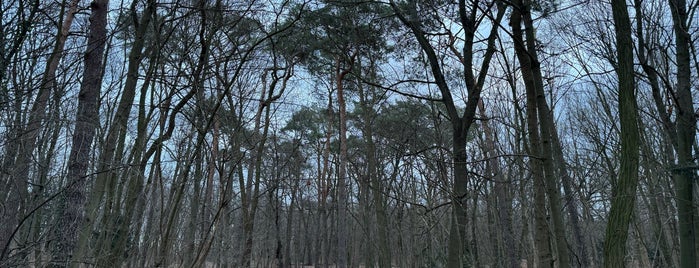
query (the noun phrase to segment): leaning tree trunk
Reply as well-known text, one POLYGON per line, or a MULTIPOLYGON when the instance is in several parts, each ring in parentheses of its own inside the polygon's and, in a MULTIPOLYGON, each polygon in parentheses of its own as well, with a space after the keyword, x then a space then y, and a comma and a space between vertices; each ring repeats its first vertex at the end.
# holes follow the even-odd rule
POLYGON ((68 163, 68 184, 63 194, 64 198, 59 204, 56 225, 62 228, 56 228, 57 232, 54 245, 51 249, 52 259, 50 266, 57 267, 65 267, 69 265, 75 249, 79 232, 84 221, 83 210, 85 203, 85 189, 91 146, 96 129, 99 124, 98 107, 102 78, 103 56, 106 43, 107 31, 107 16, 109 4, 109 0, 98 0, 91 3, 90 30, 85 56, 85 63, 83 75, 83 80, 78 98, 78 108, 72 146, 68 163))
MULTIPOLYGON (((141 60, 142 49, 144 45, 144 38, 155 4, 153 0, 150 0, 145 11, 144 11, 136 33, 136 39, 130 52, 127 74, 123 92, 113 120, 108 132, 105 146, 100 155, 99 160, 98 171, 103 171, 98 174, 94 185, 86 203, 84 212, 86 216, 85 223, 89 225, 80 233, 76 255, 79 258, 87 257, 89 252, 92 250, 88 245, 92 235, 92 228, 89 226, 95 218, 104 193, 114 196, 107 188, 112 186, 116 183, 117 173, 116 166, 119 161, 115 161, 114 158, 121 159, 123 147, 129 117, 135 96, 135 92, 138 78, 138 71, 141 60)), ((104 234, 97 237, 102 241, 106 238, 104 234)), ((104 206, 114 205, 108 200, 104 206)), ((93 250, 99 250, 98 247, 93 250)))
POLYGON ((532 87, 535 94, 535 103, 539 119, 540 133, 540 153, 541 161, 543 166, 547 197, 550 209, 551 223, 553 228, 557 257, 555 261, 559 267, 568 267, 570 264, 564 223, 563 220, 560 192, 557 179, 558 171, 557 173, 554 165, 553 152, 554 148, 552 142, 555 130, 552 112, 548 106, 545 95, 541 68, 537 53, 537 47, 533 21, 531 15, 531 6, 521 1, 517 1, 515 8, 519 10, 512 15, 519 16, 524 26, 525 43, 522 43, 520 28, 520 24, 515 21, 512 26, 520 33, 516 36, 516 51, 521 64, 526 65, 528 72, 523 72, 523 79, 530 82, 525 82, 525 86, 532 87))

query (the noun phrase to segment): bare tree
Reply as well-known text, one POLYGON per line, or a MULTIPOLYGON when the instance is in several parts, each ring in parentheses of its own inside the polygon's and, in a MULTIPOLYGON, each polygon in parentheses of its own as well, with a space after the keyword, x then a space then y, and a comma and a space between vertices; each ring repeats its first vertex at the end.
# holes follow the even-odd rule
POLYGON ((505 6, 499 3, 475 1, 467 6, 466 1, 460 0, 457 6, 460 25, 464 32, 463 47, 461 52, 456 51, 463 71, 463 78, 468 94, 465 105, 465 109, 462 114, 458 108, 452 92, 444 74, 443 67, 434 47, 430 41, 419 14, 415 2, 404 7, 391 0, 391 5, 398 18, 410 31, 427 57, 434 81, 437 85, 441 94, 441 101, 446 107, 447 115, 452 125, 453 183, 451 195, 452 209, 452 220, 450 230, 448 261, 447 266, 452 267, 471 266, 471 259, 467 243, 466 229, 468 222, 466 215, 466 202, 468 198, 467 186, 469 181, 467 163, 466 145, 469 131, 475 119, 475 113, 495 48, 495 41, 498 37, 498 26, 505 14, 505 6), (478 75, 474 74, 474 46, 476 42, 475 38, 478 27, 484 17, 493 18, 491 28, 487 37, 486 45, 478 75), (479 5, 486 5, 488 16, 479 16, 479 5))
POLYGON ((84 221, 85 191, 86 181, 89 176, 88 171, 90 156, 94 134, 96 129, 99 124, 98 109, 99 98, 102 85, 103 58, 107 34, 107 19, 109 0, 102 0, 91 3, 90 30, 85 55, 85 65, 80 92, 71 152, 68 160, 69 164, 67 184, 57 214, 57 233, 51 249, 52 259, 50 266, 57 267, 77 266, 76 260, 72 258, 76 251, 78 237, 84 221))

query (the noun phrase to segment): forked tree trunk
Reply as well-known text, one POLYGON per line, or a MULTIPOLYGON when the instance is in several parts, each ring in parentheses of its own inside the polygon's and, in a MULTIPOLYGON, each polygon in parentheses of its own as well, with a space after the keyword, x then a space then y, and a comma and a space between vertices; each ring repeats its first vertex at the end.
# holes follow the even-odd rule
POLYGON ((530 4, 516 0, 511 25, 515 42, 515 51, 522 67, 522 74, 528 94, 534 94, 531 105, 536 105, 540 134, 539 155, 543 169, 543 175, 545 179, 546 194, 548 202, 552 228, 554 233, 554 240, 556 248, 556 257, 551 265, 562 267, 570 267, 570 262, 563 218, 559 184, 557 177, 563 173, 556 171, 554 155, 555 143, 554 135, 555 129, 552 112, 548 106, 544 89, 543 78, 539 60, 537 54, 537 46, 530 4), (521 24, 524 24, 524 41, 522 37, 521 24))
MULTIPOLYGON (((446 80, 441 63, 433 46, 424 32, 417 16, 417 7, 413 4, 407 12, 392 1, 390 3, 398 18, 409 29, 427 58, 433 78, 439 89, 442 103, 446 106, 446 113, 452 125, 452 158, 453 182, 450 197, 452 203, 450 235, 448 243, 447 262, 447 268, 471 267, 471 256, 468 243, 466 243, 466 228, 468 221, 466 213, 468 174, 466 146, 468 141, 468 132, 475 119, 476 106, 480 99, 483 86, 495 48, 495 41, 498 37, 498 27, 492 27, 486 39, 486 49, 481 58, 481 63, 479 75, 474 75, 474 47, 477 28, 479 23, 477 17, 477 9, 468 9, 465 0, 458 0, 459 21, 463 27, 464 41, 463 48, 459 55, 463 70, 463 78, 468 92, 464 111, 460 112, 453 97, 450 87, 446 80)), ((497 3, 497 12, 493 19, 493 24, 499 24, 503 19, 505 12, 505 6, 501 3, 497 3)), ((477 0, 474 5, 481 4, 477 0)))
POLYGON ((549 226, 546 205, 546 182, 544 179, 544 173, 543 164, 541 159, 542 149, 539 125, 540 124, 536 102, 536 96, 535 83, 531 68, 531 59, 527 53, 525 43, 523 39, 523 32, 521 28, 522 16, 520 13, 521 8, 515 7, 511 18, 510 25, 512 29, 516 53, 521 66, 522 73, 528 75, 523 75, 526 91, 526 118, 528 134, 529 162, 533 184, 534 229, 534 238, 537 255, 536 262, 538 267, 543 268, 550 267, 554 267, 554 261, 550 241, 549 226))

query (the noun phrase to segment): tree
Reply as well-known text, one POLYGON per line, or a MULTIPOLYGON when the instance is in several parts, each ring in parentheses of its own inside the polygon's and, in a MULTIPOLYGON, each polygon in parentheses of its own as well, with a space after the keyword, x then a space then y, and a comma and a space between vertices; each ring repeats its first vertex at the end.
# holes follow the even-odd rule
MULTIPOLYGON (((544 187, 550 209, 551 222, 556 249, 556 260, 549 255, 547 242, 548 223, 543 222, 546 212, 545 202, 540 199, 535 206, 544 215, 537 215, 537 234, 538 247, 542 248, 539 259, 539 264, 551 268, 557 260, 559 266, 566 267, 570 265, 570 260, 567 245, 560 198, 560 189, 557 178, 562 173, 556 171, 554 153, 556 139, 554 137, 556 131, 552 112, 547 103, 541 67, 536 46, 536 35, 534 31, 534 26, 531 14, 532 6, 521 1, 516 1, 514 5, 514 11, 510 22, 513 29, 513 36, 516 53, 522 69, 522 76, 527 92, 527 109, 528 125, 534 124, 536 126, 529 126, 531 149, 535 156, 532 160, 532 170, 538 169, 538 173, 532 176, 541 176, 545 180, 540 179, 539 183, 535 183, 535 187, 544 187), (523 33, 520 24, 525 25, 523 33)), ((566 163, 559 163, 560 167, 566 163)), ((541 197, 541 193, 537 194, 541 197)))
MULTIPOLYGON (((696 114, 688 111, 694 111, 692 94, 690 88, 692 84, 690 50, 693 50, 687 28, 689 23, 686 5, 686 1, 669 1, 669 9, 672 19, 672 34, 667 33, 668 38, 674 35, 675 65, 676 73, 674 85, 670 77, 673 71, 669 71, 671 67, 660 63, 654 58, 659 57, 668 61, 673 55, 659 52, 655 47, 662 46, 658 33, 670 30, 652 26, 653 21, 658 18, 646 11, 647 7, 640 1, 634 1, 637 17, 637 31, 638 57, 645 75, 645 79, 651 88, 653 102, 665 135, 665 144, 672 149, 665 151, 666 157, 672 166, 671 171, 675 189, 674 200, 677 206, 680 247, 680 267, 693 267, 696 262, 696 229, 695 210, 691 208, 694 201, 694 195, 692 190, 694 183, 695 172, 692 167, 696 161, 691 157, 695 140, 696 114)), ((668 242, 662 241, 663 252, 668 253, 668 242)), ((674 259, 668 254, 664 254, 667 262, 672 263, 674 259)), ((672 49, 672 45, 668 45, 667 49, 672 49)))
MULTIPOLYGON (((145 10, 137 25, 137 31, 133 45, 130 52, 126 78, 123 91, 111 125, 107 133, 107 137, 98 160, 97 169, 99 171, 85 204, 78 208, 84 208, 84 218, 80 218, 81 231, 79 237, 75 259, 83 262, 83 258, 88 257, 92 249, 99 253, 103 249, 99 245, 95 248, 89 247, 89 242, 92 235, 92 222, 96 220, 102 201, 105 205, 104 215, 101 219, 101 225, 110 230, 115 227, 106 225, 115 223, 120 217, 119 202, 122 200, 115 200, 119 166, 122 161, 127 125, 130 113, 136 93, 139 67, 141 62, 146 30, 149 25, 155 6, 155 1, 149 1, 145 10), (114 212, 109 208, 117 204, 114 212)), ((98 237, 101 241, 111 241, 111 237, 106 232, 102 232, 98 237)), ((100 264, 110 263, 115 260, 112 255, 101 260, 100 264)), ((136 0, 131 5, 132 16, 136 16, 136 0)), ((105 255, 111 254, 110 250, 104 250, 105 255)))
MULTIPOLYGON (((378 5, 356 1, 345 1, 333 2, 320 2, 320 7, 315 10, 309 10, 299 25, 306 31, 294 32, 284 38, 309 38, 314 41, 308 42, 306 46, 289 46, 282 48, 286 53, 299 58, 308 68, 311 72, 319 76, 328 74, 332 79, 329 83, 335 93, 338 107, 338 131, 340 148, 338 158, 336 191, 337 217, 336 221, 337 231, 337 254, 336 259, 338 267, 346 267, 351 254, 348 250, 352 243, 349 228, 349 200, 351 193, 350 180, 348 168, 348 116, 347 105, 348 89, 352 89, 353 76, 360 76, 362 71, 358 62, 364 57, 370 57, 387 46, 382 38, 381 27, 370 22, 381 11, 378 5)), ((386 266, 388 255, 384 249, 382 263, 386 266)), ((365 204, 367 195, 363 195, 360 199, 360 203, 365 204)), ((329 103, 329 113, 333 103, 329 103)))
POLYGON ((58 267, 76 266, 74 256, 77 244, 77 239, 84 221, 85 191, 86 181, 89 176, 88 167, 94 134, 99 122, 98 104, 102 83, 102 69, 104 50, 106 45, 107 29, 108 0, 101 0, 91 3, 90 31, 85 54, 85 65, 80 92, 71 152, 69 157, 68 182, 63 194, 63 199, 57 213, 57 225, 62 227, 57 229, 55 243, 52 247, 52 260, 49 266, 58 267))
MULTIPOLYGON (((365 221, 366 229, 370 229, 371 224, 369 218, 370 211, 369 204, 369 192, 371 192, 371 196, 374 206, 374 212, 376 219, 376 226, 378 257, 378 268, 385 268, 391 267, 392 259, 391 254, 388 218, 386 210, 385 192, 386 188, 380 173, 380 168, 377 159, 377 148, 375 140, 376 116, 377 118, 375 107, 379 102, 383 101, 383 95, 378 88, 360 83, 357 86, 359 98, 359 123, 366 148, 365 147, 366 161, 366 174, 363 180, 364 184, 363 197, 365 205, 365 221)), ((377 62, 380 58, 369 56, 369 66, 362 69, 362 59, 358 58, 359 72, 363 69, 367 69, 368 74, 357 74, 361 79, 365 76, 369 76, 371 80, 375 80, 376 70, 377 62)), ((365 262, 372 263, 372 259, 368 258, 365 262)), ((368 248, 367 251, 373 251, 375 248, 368 248)))
POLYGON ((697 37, 696 7, 682 0, 634 0, 634 10, 623 15, 627 29, 616 23, 611 12, 630 8, 623 3, 500 0, 422 1, 297 0, 277 1, 137 0, 108 4, 104 22, 94 21, 105 1, 0 1, 0 162, 0 266, 243 267, 343 266, 348 267, 465 267, 573 266, 692 267, 696 257, 696 227, 692 178, 696 178, 696 114, 692 90, 699 65, 692 41, 697 37))
POLYGON ((676 103, 676 149, 678 165, 673 171, 676 194, 675 198, 678 208, 680 247, 680 267, 693 267, 697 265, 696 239, 697 235, 695 213, 694 188, 696 173, 694 166, 696 162, 693 156, 693 147, 696 141, 696 132, 697 118, 691 90, 691 60, 690 47, 692 43, 690 34, 688 30, 688 20, 687 3, 683 0, 669 0, 670 10, 672 15, 675 40, 677 71, 677 84, 674 99, 676 103))
POLYGON ((621 141, 621 163, 618 180, 612 191, 612 202, 605 234, 604 255, 604 267, 625 267, 626 246, 629 226, 631 222, 636 200, 636 189, 638 184, 639 156, 638 148, 640 143, 636 98, 635 93, 633 57, 633 45, 631 37, 631 25, 625 1, 618 0, 611 3, 616 35, 617 51, 617 70, 619 93, 619 119, 621 123, 620 133, 621 141))
MULTIPOLYGON (((25 190, 28 184, 37 182, 41 184, 41 180, 32 181, 28 179, 33 160, 34 152, 40 142, 38 138, 43 125, 49 125, 47 110, 50 95, 57 93, 56 75, 58 66, 62 58, 68 34, 77 10, 78 1, 74 0, 69 3, 62 3, 60 12, 61 24, 58 30, 54 46, 48 58, 37 95, 29 113, 26 126, 15 126, 20 134, 16 146, 9 146, 3 166, 9 168, 9 164, 13 159, 7 156, 15 154, 9 151, 18 150, 17 159, 8 173, 11 177, 9 188, 17 191, 9 200, 7 207, 18 206, 18 212, 14 215, 6 215, 15 218, 2 220, 4 226, 0 235, 0 244, 3 248, 0 260, 4 259, 5 255, 10 249, 12 236, 7 237, 10 233, 20 229, 18 219, 31 215, 24 215, 28 206, 33 205, 29 203, 29 192, 25 190)), ((34 2, 32 9, 38 8, 38 2, 34 2)), ((25 4, 21 3, 19 9, 23 9, 25 4)), ((37 191, 31 194, 36 196, 37 191)), ((25 22, 29 24, 34 22, 25 22)))
POLYGON ((433 45, 431 44, 415 3, 400 5, 393 1, 390 3, 398 18, 409 30, 417 41, 422 51, 427 57, 434 82, 438 87, 441 94, 441 101, 446 107, 447 115, 452 125, 453 183, 451 195, 452 209, 452 218, 449 242, 448 267, 471 266, 466 233, 467 220, 466 213, 466 202, 468 198, 467 186, 469 181, 468 174, 466 145, 468 138, 468 133, 475 119, 475 113, 495 48, 495 41, 498 37, 498 25, 504 16, 505 6, 501 4, 474 1, 471 6, 467 6, 465 0, 460 0, 457 6, 460 25, 464 32, 463 47, 461 52, 457 53, 463 72, 463 78, 468 94, 463 112, 459 112, 450 87, 444 75, 443 67, 433 45), (487 17, 493 18, 481 64, 478 75, 474 75, 474 47, 476 43, 475 36, 482 17, 478 16, 479 4, 487 6, 486 12, 495 12, 495 14, 489 13, 487 17))

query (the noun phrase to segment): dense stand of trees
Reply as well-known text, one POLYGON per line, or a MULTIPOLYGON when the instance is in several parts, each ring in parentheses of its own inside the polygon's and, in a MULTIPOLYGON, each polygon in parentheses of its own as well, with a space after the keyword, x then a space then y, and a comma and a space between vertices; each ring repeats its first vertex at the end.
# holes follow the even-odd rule
POLYGON ((699 81, 697 3, 683 0, 612 1, 500 0, 417 1, 303 0, 259 1, 204 0, 58 1, 18 0, 0 3, 0 267, 525 267, 697 267, 697 249, 697 114, 694 105, 699 81))

